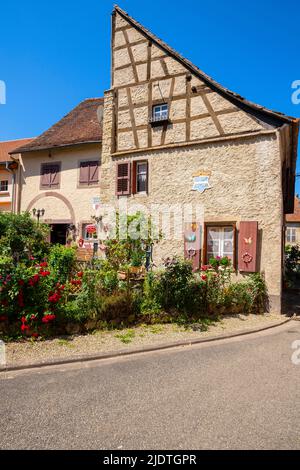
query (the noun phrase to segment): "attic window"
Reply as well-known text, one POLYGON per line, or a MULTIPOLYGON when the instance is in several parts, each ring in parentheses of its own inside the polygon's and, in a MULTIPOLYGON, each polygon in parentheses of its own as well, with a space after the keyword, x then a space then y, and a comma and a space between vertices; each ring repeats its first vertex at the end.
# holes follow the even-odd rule
POLYGON ((165 104, 160 104, 153 106, 152 115, 151 119, 150 120, 151 124, 160 124, 168 121, 169 119, 169 113, 168 104, 164 103, 165 104))

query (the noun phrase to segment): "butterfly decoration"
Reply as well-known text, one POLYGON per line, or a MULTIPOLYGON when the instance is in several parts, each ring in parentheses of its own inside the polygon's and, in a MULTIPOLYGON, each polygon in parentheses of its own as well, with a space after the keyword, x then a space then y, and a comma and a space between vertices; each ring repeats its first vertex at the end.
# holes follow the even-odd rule
POLYGON ((244 238, 245 243, 249 245, 253 244, 252 243, 252 237, 248 237, 250 238, 244 238))

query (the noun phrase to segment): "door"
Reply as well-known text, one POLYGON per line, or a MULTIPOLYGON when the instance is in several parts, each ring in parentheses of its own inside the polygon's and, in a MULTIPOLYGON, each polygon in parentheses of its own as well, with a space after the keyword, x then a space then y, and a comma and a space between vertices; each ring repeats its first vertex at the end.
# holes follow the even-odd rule
POLYGON ((51 227, 50 241, 53 245, 54 244, 66 245, 67 232, 68 228, 68 224, 52 224, 51 227))

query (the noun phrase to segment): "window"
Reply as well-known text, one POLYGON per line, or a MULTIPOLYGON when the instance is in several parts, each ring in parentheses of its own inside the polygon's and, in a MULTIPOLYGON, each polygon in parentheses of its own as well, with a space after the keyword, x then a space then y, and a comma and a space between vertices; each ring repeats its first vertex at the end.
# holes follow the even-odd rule
POLYGON ((145 193, 147 192, 148 180, 148 166, 147 162, 137 162, 136 165, 136 192, 139 193, 145 193))
POLYGON ((157 122, 164 121, 168 120, 168 104, 159 104, 161 105, 157 105, 153 106, 153 111, 152 122, 157 122))
POLYGON ((59 188, 60 180, 59 176, 60 174, 60 163, 45 163, 41 165, 41 188, 59 188))
POLYGON ((289 243, 295 243, 296 241, 296 228, 294 227, 288 227, 286 230, 286 242, 289 243))
POLYGON ((88 161, 84 162, 80 162, 80 168, 79 183, 83 185, 93 185, 98 184, 99 180, 99 168, 98 161, 88 161))
POLYGON ((86 224, 82 224, 82 238, 85 240, 91 240, 96 238, 97 236, 97 229, 95 225, 90 223, 84 223, 86 224))
POLYGON ((148 191, 148 161, 134 161, 132 162, 121 162, 116 164, 116 195, 120 196, 123 195, 138 194, 136 193, 146 194, 148 191))
POLYGON ((0 183, 0 192, 8 192, 8 180, 1 180, 0 183))
POLYGON ((210 258, 219 256, 222 257, 228 256, 233 262, 234 258, 234 253, 235 247, 234 234, 235 230, 234 226, 210 226, 206 226, 207 248, 206 246, 207 262, 210 258))

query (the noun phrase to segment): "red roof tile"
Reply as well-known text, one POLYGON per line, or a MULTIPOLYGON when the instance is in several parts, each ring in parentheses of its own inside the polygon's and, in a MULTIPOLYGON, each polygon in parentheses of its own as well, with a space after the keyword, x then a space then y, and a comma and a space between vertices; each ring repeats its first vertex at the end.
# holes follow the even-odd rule
POLYGON ((294 212, 291 214, 287 214, 286 217, 286 221, 289 222, 300 222, 300 200, 296 195, 294 203, 294 212))
POLYGON ((0 142, 0 162, 4 162, 12 160, 9 154, 11 152, 17 147, 26 145, 34 140, 35 139, 28 138, 26 139, 20 139, 0 142))
POLYGON ((101 118, 103 111, 103 98, 91 98, 83 101, 64 117, 32 142, 26 145, 13 149, 12 154, 61 147, 76 145, 83 143, 102 142, 102 122, 101 118))

